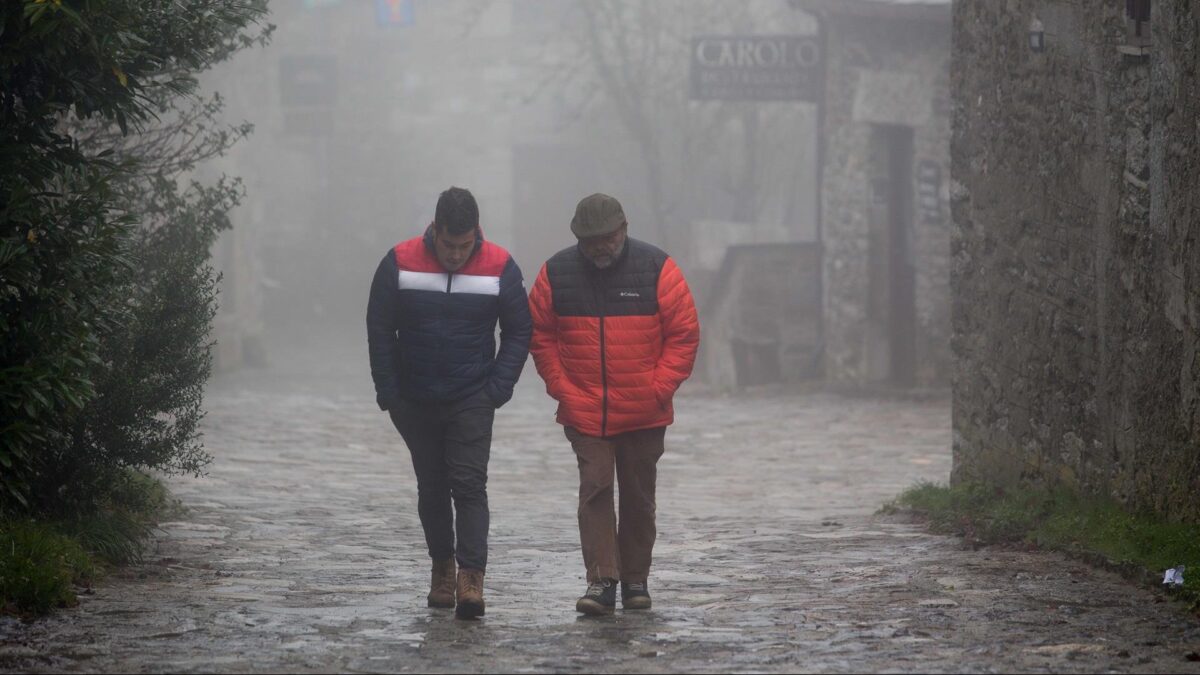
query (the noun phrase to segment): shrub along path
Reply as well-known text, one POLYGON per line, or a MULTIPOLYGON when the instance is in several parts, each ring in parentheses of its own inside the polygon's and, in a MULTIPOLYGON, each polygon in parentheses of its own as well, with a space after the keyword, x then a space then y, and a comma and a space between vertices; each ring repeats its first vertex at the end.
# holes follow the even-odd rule
POLYGON ((575 520, 576 462, 531 371, 515 400, 498 413, 489 484, 492 509, 491 561, 486 581, 487 616, 478 622, 455 621, 449 611, 423 607, 429 572, 415 509, 415 486, 406 450, 365 389, 366 376, 263 381, 261 373, 218 380, 209 395, 206 444, 216 459, 208 477, 170 483, 190 511, 181 521, 164 523, 145 563, 106 580, 74 609, 30 625, 0 619, 0 669, 8 671, 767 671, 915 671, 1200 672, 1187 655, 1200 650, 1200 629, 1179 604, 1056 554, 964 549, 959 539, 926 534, 922 527, 872 515, 877 508, 919 479, 944 480, 949 471, 948 403, 858 399, 813 392, 753 392, 733 397, 685 393, 660 467, 659 540, 651 581, 655 610, 597 619, 579 618, 572 605, 584 588, 575 520))

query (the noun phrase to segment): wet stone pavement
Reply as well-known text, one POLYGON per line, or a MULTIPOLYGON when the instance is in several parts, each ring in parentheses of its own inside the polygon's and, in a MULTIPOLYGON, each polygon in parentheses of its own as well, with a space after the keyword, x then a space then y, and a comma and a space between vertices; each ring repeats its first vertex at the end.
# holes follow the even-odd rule
POLYGON ((490 472, 492 522, 486 617, 478 621, 455 621, 451 611, 424 608, 429 566, 416 513, 416 489, 407 450, 358 379, 265 381, 252 373, 217 380, 209 392, 205 439, 215 459, 208 476, 169 481, 189 511, 177 521, 162 523, 144 564, 111 576, 74 608, 30 625, 0 620, 0 671, 238 672, 242 671, 535 672, 779 672, 810 671, 1035 672, 1200 672, 1185 655, 1200 649, 1200 627, 1175 602, 1058 555, 996 550, 966 551, 958 539, 928 535, 919 526, 873 514, 879 505, 919 479, 944 480, 949 471, 949 402, 852 398, 816 391, 752 392, 727 397, 685 389, 660 467, 659 536, 651 582, 655 610, 584 619, 574 612, 574 599, 585 589, 576 528, 576 466, 535 374, 528 373, 515 400, 498 413, 490 472))

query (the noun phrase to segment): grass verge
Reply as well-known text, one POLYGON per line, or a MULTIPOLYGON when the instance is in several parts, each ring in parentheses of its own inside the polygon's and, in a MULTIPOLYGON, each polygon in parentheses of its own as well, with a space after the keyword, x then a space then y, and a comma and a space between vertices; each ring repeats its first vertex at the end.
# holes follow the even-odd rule
POLYGON ((1063 489, 1040 489, 1004 490, 973 484, 948 486, 920 482, 880 509, 884 513, 909 512, 926 521, 934 532, 961 536, 978 544, 1017 544, 1040 549, 1060 551, 1105 568, 1116 571, 1137 582, 1160 587, 1164 570, 1182 564, 1187 566, 1184 586, 1175 592, 1182 599, 1189 602, 1193 611, 1200 609, 1200 525, 1167 522, 1151 514, 1130 513, 1114 500, 1080 495, 1063 489))
POLYGON ((160 481, 147 475, 131 471, 115 485, 101 507, 90 513, 56 518, 13 517, 0 519, 0 613, 30 618, 47 614, 56 608, 74 606, 77 602, 76 589, 87 588, 108 569, 140 561, 145 541, 155 522, 180 508, 160 481))

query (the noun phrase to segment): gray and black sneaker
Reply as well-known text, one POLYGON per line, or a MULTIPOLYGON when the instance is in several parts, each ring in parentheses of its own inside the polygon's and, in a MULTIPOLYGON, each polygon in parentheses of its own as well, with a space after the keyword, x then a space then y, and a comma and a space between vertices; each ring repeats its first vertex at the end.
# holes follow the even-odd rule
POLYGON ((600 615, 614 612, 616 601, 616 581, 609 579, 603 579, 597 582, 591 583, 583 596, 577 601, 576 608, 578 612, 590 615, 600 615))
POLYGON ((651 609, 651 599, 646 582, 629 582, 621 581, 621 587, 622 605, 624 609, 632 610, 651 609))

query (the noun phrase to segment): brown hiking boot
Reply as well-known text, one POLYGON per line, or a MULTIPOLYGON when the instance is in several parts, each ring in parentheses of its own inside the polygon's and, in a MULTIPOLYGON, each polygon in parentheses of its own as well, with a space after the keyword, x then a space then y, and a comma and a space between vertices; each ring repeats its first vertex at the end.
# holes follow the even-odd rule
POLYGON ((429 607, 438 608, 454 608, 456 591, 456 568, 454 556, 444 560, 433 560, 430 590, 427 600, 429 607))
POLYGON ((483 595, 483 582, 484 574, 483 570, 460 569, 458 573, 456 615, 460 618, 475 618, 484 614, 485 606, 483 595))

